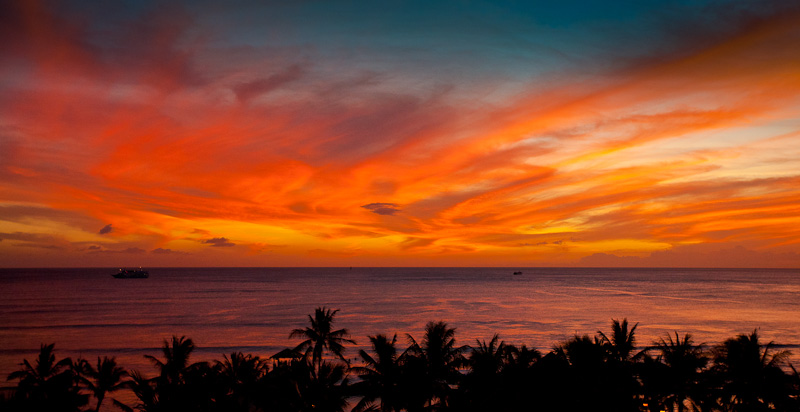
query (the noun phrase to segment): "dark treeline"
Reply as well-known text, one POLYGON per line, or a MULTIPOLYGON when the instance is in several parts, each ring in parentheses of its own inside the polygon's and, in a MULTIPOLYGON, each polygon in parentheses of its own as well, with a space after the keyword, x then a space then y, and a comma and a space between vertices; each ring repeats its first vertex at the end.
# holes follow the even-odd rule
POLYGON ((421 339, 384 335, 369 336, 370 350, 359 350, 355 363, 345 356, 348 345, 354 345, 346 329, 334 329, 335 311, 318 307, 306 328, 293 330, 290 335, 301 343, 268 359, 238 352, 224 355, 220 361, 191 363, 193 340, 183 337, 165 340, 160 356, 147 356, 155 368, 151 375, 125 370, 111 357, 98 358, 96 362, 67 359, 55 360, 54 345, 42 345, 38 359, 23 362, 20 369, 7 377, 18 384, 0 399, 1 411, 86 411, 113 408, 129 411, 344 411, 492 411, 800 411, 800 379, 797 372, 788 362, 788 352, 775 350, 773 343, 762 343, 757 332, 739 335, 713 346, 695 343, 690 335, 673 334, 640 348, 635 338, 636 325, 613 319, 610 331, 570 338, 546 353, 501 341, 498 336, 463 347, 456 344, 455 329, 442 322, 429 322, 421 339), (134 404, 123 404, 112 397, 122 389, 129 389, 136 395, 134 404))

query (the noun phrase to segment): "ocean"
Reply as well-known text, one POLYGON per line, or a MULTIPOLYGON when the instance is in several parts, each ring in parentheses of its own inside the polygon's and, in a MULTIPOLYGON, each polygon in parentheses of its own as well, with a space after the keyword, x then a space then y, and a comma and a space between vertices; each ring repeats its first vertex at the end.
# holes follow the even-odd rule
POLYGON ((400 343, 406 343, 406 333, 420 340, 426 322, 444 320, 456 329, 457 344, 475 344, 476 339, 488 340, 497 332, 506 343, 523 344, 545 351, 576 334, 594 335, 598 330, 608 331, 612 319, 626 319, 639 325, 635 332, 640 348, 674 331, 693 334, 696 342, 714 343, 758 328, 765 342, 772 340, 796 352, 800 342, 800 270, 753 269, 640 269, 530 268, 151 268, 149 279, 113 279, 116 269, 70 269, 0 269, 0 376, 16 370, 23 358, 34 360, 41 344, 55 342, 57 357, 83 357, 93 361, 98 356, 115 356, 119 364, 151 376, 156 372, 142 355, 159 355, 163 340, 175 335, 191 337, 197 346, 192 361, 221 359, 223 354, 240 351, 266 357, 300 342, 288 337, 292 329, 308 326, 308 317, 318 305, 338 310, 334 327, 348 329, 358 345, 347 353, 355 358, 358 348, 368 346, 368 335, 397 333, 400 343))

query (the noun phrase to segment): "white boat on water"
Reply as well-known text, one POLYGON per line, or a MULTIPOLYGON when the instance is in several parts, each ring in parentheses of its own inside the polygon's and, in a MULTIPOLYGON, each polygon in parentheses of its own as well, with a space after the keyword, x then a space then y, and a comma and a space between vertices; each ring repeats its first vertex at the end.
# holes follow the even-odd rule
POLYGON ((111 275, 115 278, 121 279, 136 278, 149 278, 149 272, 140 268, 138 269, 131 270, 125 269, 120 269, 118 273, 111 275))

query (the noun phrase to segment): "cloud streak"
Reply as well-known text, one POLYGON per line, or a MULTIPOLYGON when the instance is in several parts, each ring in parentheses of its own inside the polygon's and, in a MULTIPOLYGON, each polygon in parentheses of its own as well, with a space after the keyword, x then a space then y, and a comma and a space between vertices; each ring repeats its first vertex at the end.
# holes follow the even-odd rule
MULTIPOLYGON (((200 251, 219 264, 271 264, 263 255, 277 256, 286 264, 329 264, 345 258, 404 264, 583 264, 581 259, 644 259, 656 253, 701 244, 775 254, 788 266, 800 247, 796 228, 800 195, 800 123, 800 56, 794 51, 800 40, 800 10, 778 3, 738 2, 737 12, 685 5, 679 17, 656 13, 645 2, 628 10, 630 21, 602 13, 590 19, 561 11, 529 8, 451 10, 438 25, 423 28, 370 11, 342 8, 333 21, 315 4, 277 6, 264 21, 236 24, 242 15, 260 16, 257 3, 233 9, 176 3, 167 14, 146 2, 136 11, 114 4, 91 9, 76 4, 61 10, 19 2, 4 14, 0 36, 4 58, 0 71, 0 233, 38 235, 38 240, 4 238, 0 256, 13 256, 22 245, 58 246, 48 259, 69 261, 69 254, 95 244, 107 252, 137 248, 162 259, 200 251), (460 39, 471 14, 484 16, 466 44, 460 39), (532 15, 551 17, 550 25, 533 23, 532 15), (367 28, 368 14, 381 24, 367 28)), ((429 10, 403 9, 392 15, 425 22, 441 5, 429 10)), ((27 246, 31 261, 44 256, 27 246)))
POLYGON ((215 238, 207 239, 202 241, 203 244, 206 244, 211 246, 212 247, 231 247, 235 246, 235 243, 230 242, 227 238, 223 237, 217 237, 215 238))
POLYGON ((360 207, 370 210, 373 213, 380 215, 388 215, 390 216, 400 212, 399 205, 392 203, 371 203, 360 207))

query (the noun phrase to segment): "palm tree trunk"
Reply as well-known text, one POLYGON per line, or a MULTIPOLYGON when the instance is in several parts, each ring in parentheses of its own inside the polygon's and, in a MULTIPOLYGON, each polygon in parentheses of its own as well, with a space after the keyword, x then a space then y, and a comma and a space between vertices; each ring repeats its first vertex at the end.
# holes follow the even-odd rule
POLYGON ((104 393, 101 394, 97 396, 98 399, 96 407, 95 412, 99 412, 103 401, 104 399, 104 393))

